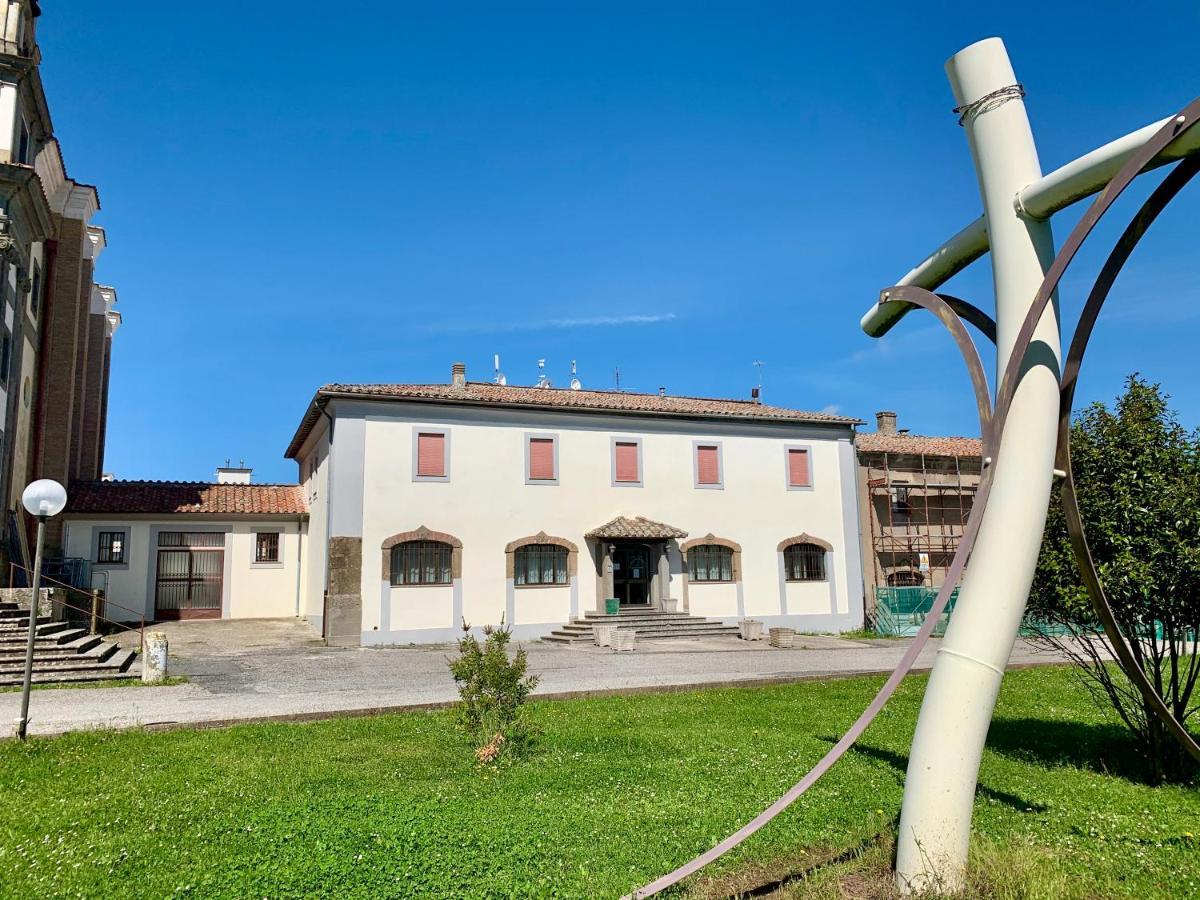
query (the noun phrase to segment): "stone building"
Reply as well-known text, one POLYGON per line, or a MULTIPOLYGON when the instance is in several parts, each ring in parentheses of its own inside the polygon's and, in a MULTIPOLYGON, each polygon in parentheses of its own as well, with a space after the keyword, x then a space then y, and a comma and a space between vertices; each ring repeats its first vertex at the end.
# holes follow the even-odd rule
POLYGON ((869 619, 878 589, 900 587, 940 587, 963 532, 980 481, 982 445, 978 438, 918 436, 897 428, 897 413, 884 411, 876 414, 876 432, 857 434, 858 486, 863 553, 863 575, 869 619))
MULTIPOLYGON (((0 562, 30 566, 30 525, 20 504, 20 494, 29 481, 47 476, 66 484, 77 478, 98 478, 102 468, 111 339, 120 320, 114 288, 94 284, 93 267, 106 242, 104 231, 90 223, 100 206, 96 188, 68 177, 54 129, 40 74, 41 55, 35 35, 41 11, 37 0, 0 0, 0 309, 0 503, 0 562)), ((47 534, 47 554, 61 555, 61 523, 52 521, 47 534)))

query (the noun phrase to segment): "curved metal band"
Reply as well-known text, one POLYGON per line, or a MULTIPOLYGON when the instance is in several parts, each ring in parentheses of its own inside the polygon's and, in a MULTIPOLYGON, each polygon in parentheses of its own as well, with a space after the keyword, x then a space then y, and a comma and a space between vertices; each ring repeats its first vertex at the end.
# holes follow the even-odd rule
POLYGON ((899 285, 884 289, 881 294, 879 303, 901 300, 929 310, 947 327, 955 341, 966 364, 975 395, 983 445, 983 456, 994 458, 993 433, 991 427, 992 412, 991 395, 985 370, 976 347, 952 306, 948 298, 913 285, 904 286, 899 285))
POLYGON ((954 296, 939 292, 935 295, 940 297, 962 320, 972 325, 994 344, 997 340, 997 323, 981 309, 966 301, 954 296))
POLYGON ((1125 674, 1165 726, 1194 759, 1200 762, 1200 745, 1173 713, 1144 672, 1119 627, 1106 595, 1090 549, 1078 502, 1070 453, 1070 416, 1081 363, 1098 316, 1115 280, 1131 253, 1154 220, 1170 201, 1200 170, 1200 156, 1192 156, 1177 165, 1145 202, 1124 232, 1105 263, 1089 296, 1074 334, 1063 373, 1058 428, 1057 464, 1065 473, 1061 491, 1067 528, 1081 575, 1098 618, 1125 674))
MULTIPOLYGON (((969 560, 990 495, 995 469, 993 465, 985 467, 962 538, 943 583, 924 623, 897 666, 871 703, 846 733, 806 775, 773 804, 736 832, 703 854, 636 891, 628 897, 646 898, 677 883, 740 844, 789 806, 819 780, 857 740, 878 714, 910 670, 931 634, 969 560)), ((994 437, 997 447, 1018 384, 1021 366, 1032 341, 1034 332, 1064 273, 1090 232, 1128 185, 1161 151, 1194 125, 1200 112, 1199 97, 1167 124, 1129 159, 1085 213, 1056 256, 1023 322, 1004 370, 987 430, 981 430, 987 447, 994 437)), ((952 326, 943 316, 944 307, 953 308, 945 297, 934 303, 918 302, 914 297, 926 298, 918 293, 902 298, 932 310, 945 322, 957 341, 965 331, 956 315, 952 326)), ((1094 312, 1091 321, 1082 321, 1072 346, 1068 360, 1077 359, 1073 374, 1077 375, 1082 349, 1094 323, 1094 312), (1083 343, 1076 354, 1076 340, 1083 343)), ((1126 235, 1140 234, 1157 213, 1151 204, 1159 194, 1157 190, 1143 210, 1127 230, 1126 235)), ((1075 500, 1067 447, 1067 476, 1064 494, 1075 500)), ((1124 235, 1112 257, 1119 257, 1123 247, 1126 258, 1137 238, 1131 238, 1126 248, 1124 235)), ((1111 284, 1111 278, 1102 291, 1094 290, 1096 313, 1111 284)), ((1075 386, 1072 379, 1070 396, 1063 392, 1069 416, 1069 400, 1075 386)), ((1079 536, 1083 537, 1082 522, 1075 522, 1079 536)), ((970 370, 972 356, 963 352, 970 370)), ((978 361, 978 354, 971 343, 973 358, 978 361)), ((1076 503, 1072 508, 1077 519, 1079 509, 1076 503)), ((1123 258, 1113 265, 1119 271, 1123 258)), ((1170 197, 1165 194, 1160 198, 1164 204, 1170 197)), ((1170 722, 1183 729, 1171 715, 1170 722)), ((1160 190, 1171 181, 1174 171, 1160 190)), ((1073 512, 1068 508, 1068 521, 1073 512)), ((992 338, 996 334, 992 323, 992 338)), ((1122 638, 1121 646, 1128 649, 1122 638)))

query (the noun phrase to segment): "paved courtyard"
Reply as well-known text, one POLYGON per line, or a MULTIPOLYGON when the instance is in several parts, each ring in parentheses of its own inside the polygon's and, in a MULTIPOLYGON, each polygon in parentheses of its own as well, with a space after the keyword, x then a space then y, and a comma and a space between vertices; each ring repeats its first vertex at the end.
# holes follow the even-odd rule
MULTIPOLYGON (((92 728, 169 727, 225 724, 237 721, 318 718, 340 713, 360 713, 440 705, 456 699, 456 689, 445 664, 453 646, 377 649, 325 648, 305 624, 289 620, 235 620, 161 625, 169 637, 172 673, 187 675, 189 683, 174 686, 39 690, 32 695, 30 733, 49 734, 92 728)), ((846 640, 825 636, 803 637, 803 648, 784 650, 730 638, 646 641, 633 653, 618 653, 597 647, 526 643, 531 671, 542 676, 537 695, 558 696, 724 684, 767 683, 890 671, 905 651, 907 640, 846 640)), ((1061 661, 1020 641, 1009 664, 1026 665, 1061 661)), ((19 692, 0 693, 0 719, 10 723, 19 713, 19 692)), ((932 665, 937 641, 923 651, 917 669, 932 665)))

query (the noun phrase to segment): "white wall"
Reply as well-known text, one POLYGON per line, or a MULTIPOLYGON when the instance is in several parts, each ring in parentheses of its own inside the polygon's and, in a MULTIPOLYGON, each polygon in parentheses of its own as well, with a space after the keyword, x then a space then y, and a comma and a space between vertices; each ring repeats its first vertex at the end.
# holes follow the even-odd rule
POLYGON ((300 480, 309 510, 308 530, 304 548, 303 602, 302 613, 319 634, 322 630, 324 608, 325 568, 328 551, 329 443, 323 420, 302 450, 300 457, 300 480))
POLYGON ((148 622, 154 618, 154 579, 157 563, 157 536, 160 531, 216 531, 224 533, 223 618, 280 618, 296 616, 298 594, 301 590, 300 569, 303 530, 297 520, 215 521, 210 517, 182 516, 140 520, 66 516, 64 542, 66 556, 92 560, 93 584, 100 587, 107 576, 107 605, 105 617, 118 621, 134 621, 143 614, 148 622), (104 530, 128 530, 127 563, 119 565, 96 564, 96 532, 104 530), (280 532, 280 563, 254 563, 255 533, 261 531, 280 532))
MULTIPOLYGON (((853 456, 847 427, 709 423, 512 410, 466 410, 407 404, 340 403, 335 409, 340 429, 343 419, 365 418, 362 477, 344 509, 362 508, 362 622, 364 643, 398 643, 445 640, 454 636, 456 598, 471 625, 497 623, 504 614, 520 636, 543 635, 571 618, 572 592, 579 613, 596 608, 597 583, 594 547, 583 534, 619 515, 643 516, 686 530, 691 538, 712 534, 741 544, 745 614, 773 620, 787 612, 793 625, 820 631, 861 626, 862 598, 853 456), (436 589, 392 588, 382 577, 383 542, 390 536, 423 527, 453 535, 463 542, 461 579, 455 586, 436 589), (509 588, 505 578, 505 544, 542 531, 574 542, 580 550, 575 589, 509 588), (783 585, 778 542, 804 531, 833 544, 827 583, 783 585), (422 428, 448 428, 450 479, 445 482, 413 481, 413 432, 422 428), (525 483, 525 440, 530 432, 558 434, 559 479, 556 485, 525 483), (642 439, 643 487, 613 486, 611 439, 626 436, 642 439), (723 490, 694 487, 693 441, 720 440, 722 448, 723 490), (785 471, 785 444, 811 445, 812 490, 788 490, 785 471)), ((690 585, 691 612, 734 621, 740 613, 735 585, 690 585)), ((684 598, 677 559, 673 562, 670 596, 684 598)), ((334 466, 342 465, 335 436, 334 466)), ((335 489, 334 508, 344 502, 335 489)))

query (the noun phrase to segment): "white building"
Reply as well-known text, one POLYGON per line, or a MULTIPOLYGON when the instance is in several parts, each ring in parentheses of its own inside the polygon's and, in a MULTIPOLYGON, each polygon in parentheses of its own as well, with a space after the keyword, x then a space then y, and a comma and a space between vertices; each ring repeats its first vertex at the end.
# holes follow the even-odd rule
POLYGON ((863 604, 852 419, 736 401, 614 392, 507 386, 466 381, 465 367, 456 363, 449 385, 328 385, 317 392, 286 454, 298 462, 310 515, 304 561, 303 615, 333 644, 436 643, 454 638, 463 619, 474 626, 506 621, 520 638, 542 636, 616 596, 624 609, 647 610, 669 606, 732 623, 747 616, 804 630, 839 631, 862 626, 863 604))
POLYGON ((298 485, 250 485, 249 470, 218 470, 218 483, 123 481, 89 481, 72 483, 65 518, 63 544, 68 558, 89 561, 89 583, 106 591, 105 617, 116 622, 225 618, 278 618, 299 616, 303 608, 302 556, 308 513, 298 485))

